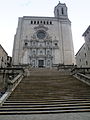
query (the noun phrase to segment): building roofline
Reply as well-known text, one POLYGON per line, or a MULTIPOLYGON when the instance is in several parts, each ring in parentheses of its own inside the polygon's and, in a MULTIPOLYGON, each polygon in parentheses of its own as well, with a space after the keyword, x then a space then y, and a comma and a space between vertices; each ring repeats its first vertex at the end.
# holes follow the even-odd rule
POLYGON ((44 16, 23 16, 23 18, 54 18, 56 17, 52 17, 44 16))
POLYGON ((87 32, 90 31, 90 25, 89 25, 85 32, 84 32, 82 36, 86 36, 87 32))
MULTIPOLYGON (((19 18, 46 18, 46 19, 50 19, 51 18, 51 19, 66 19, 66 18, 63 18, 63 17, 59 18, 58 17, 49 17, 49 16, 23 16, 23 17, 19 17, 19 18)), ((67 19, 68 19, 68 18, 67 19)))
POLYGON ((8 54, 2 46, 1 43, 0 45, 4 52, 8 55, 8 54))
POLYGON ((85 44, 85 42, 78 51, 75 56, 77 56, 77 55, 81 49, 82 49, 85 44))

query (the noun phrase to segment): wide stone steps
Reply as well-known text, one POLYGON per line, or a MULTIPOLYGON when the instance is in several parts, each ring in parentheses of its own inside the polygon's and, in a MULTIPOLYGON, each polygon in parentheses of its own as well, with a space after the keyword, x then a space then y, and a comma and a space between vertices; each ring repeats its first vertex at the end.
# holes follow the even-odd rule
POLYGON ((25 77, 21 82, 16 89, 16 90, 13 91, 11 95, 8 99, 8 100, 12 101, 17 100, 15 101, 21 100, 25 101, 27 100, 31 100, 50 99, 48 100, 53 99, 60 100, 65 99, 63 100, 68 99, 81 99, 79 98, 85 99, 90 98, 90 86, 87 85, 81 82, 70 75, 60 75, 58 76, 50 76, 52 77, 48 76, 33 76, 25 77))
POLYGON ((10 115, 14 114, 12 115, 21 114, 45 114, 58 113, 77 112, 90 112, 90 101, 89 99, 85 100, 84 99, 80 100, 82 99, 79 99, 75 100, 64 100, 66 101, 62 100, 63 101, 59 100, 61 101, 57 100, 53 100, 49 101, 50 100, 45 101, 47 100, 41 101, 17 101, 19 102, 13 101, 6 101, 0 109, 0 115, 7 115, 12 114, 10 115))
POLYGON ((82 106, 80 105, 85 106, 89 106, 90 105, 90 101, 85 101, 77 102, 73 101, 75 102, 61 102, 47 103, 38 103, 34 102, 36 103, 23 102, 19 103, 13 102, 14 103, 10 102, 12 103, 8 102, 10 103, 5 103, 2 108, 7 108, 5 107, 11 108, 15 107, 16 108, 21 107, 19 108, 28 107, 58 107, 62 106, 60 107, 64 106, 62 107, 73 106, 82 106))
POLYGON ((3 105, 14 104, 63 104, 68 103, 70 104, 75 103, 73 104, 78 103, 89 103, 90 101, 90 99, 75 99, 61 100, 56 100, 52 99, 54 100, 51 100, 47 99, 49 100, 45 99, 43 100, 36 100, 22 101, 24 100, 20 101, 10 101, 8 100, 3 103, 3 105))
POLYGON ((9 112, 6 111, 0 112, 0 115, 25 115, 30 114, 28 115, 33 114, 54 114, 67 113, 81 112, 90 112, 90 108, 88 109, 89 108, 85 109, 80 109, 76 110, 78 109, 65 110, 54 110, 56 111, 49 110, 45 110, 41 111, 43 110, 35 111, 28 111, 30 110, 26 111, 7 111, 9 112))
POLYGON ((40 76, 38 75, 43 76, 45 75, 48 76, 61 75, 66 75, 71 73, 68 71, 66 71, 66 72, 62 70, 60 71, 58 71, 55 69, 41 68, 31 68, 30 71, 30 75, 33 76, 31 75, 36 76, 40 76))
POLYGON ((51 114, 57 113, 84 112, 90 112, 90 86, 89 86, 84 83, 83 83, 69 74, 64 73, 63 71, 61 72, 55 70, 43 69, 32 69, 32 71, 30 71, 30 76, 26 77, 25 76, 16 88, 11 94, 1 107, 0 110, 0 115, 6 115, 27 114, 51 114))

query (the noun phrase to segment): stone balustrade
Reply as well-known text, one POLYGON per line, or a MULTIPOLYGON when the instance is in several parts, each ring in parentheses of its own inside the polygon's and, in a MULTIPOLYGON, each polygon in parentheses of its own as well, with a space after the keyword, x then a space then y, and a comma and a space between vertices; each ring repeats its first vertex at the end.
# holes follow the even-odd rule
POLYGON ((87 84, 90 85, 90 77, 80 73, 77 73, 76 76, 78 78, 87 84))
POLYGON ((90 67, 79 68, 75 67, 71 70, 71 72, 73 75, 77 73, 88 74, 90 74, 90 67))
POLYGON ((13 80, 9 80, 7 81, 8 85, 8 87, 6 91, 2 96, 0 99, 0 104, 2 107, 3 102, 9 97, 12 92, 20 82, 22 79, 24 75, 21 73, 20 74, 16 76, 13 80))
POLYGON ((90 75, 89 77, 90 73, 90 68, 89 67, 87 68, 75 68, 71 70, 72 75, 80 80, 85 83, 89 85, 90 85, 90 75))
POLYGON ((8 82, 8 91, 11 87, 12 89, 19 81, 22 77, 24 75, 21 73, 19 74, 12 80, 8 79, 7 84, 8 82))
POLYGON ((23 68, 11 67, 10 68, 0 68, 0 73, 2 76, 0 80, 0 83, 2 83, 2 84, 0 84, 0 87, 1 89, 0 89, 0 97, 2 97, 4 93, 5 94, 6 91, 13 85, 14 86, 16 83, 17 82, 17 78, 20 77, 20 75, 24 73, 24 69, 23 68), (17 77, 17 76, 19 76, 17 77))

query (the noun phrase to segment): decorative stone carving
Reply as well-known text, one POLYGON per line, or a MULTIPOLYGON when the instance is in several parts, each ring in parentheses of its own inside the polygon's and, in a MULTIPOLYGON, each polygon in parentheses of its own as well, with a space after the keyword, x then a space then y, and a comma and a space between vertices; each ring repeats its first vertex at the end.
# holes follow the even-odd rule
POLYGON ((49 28, 44 26, 44 25, 40 25, 36 27, 34 27, 35 32, 36 31, 41 30, 47 31, 48 29, 49 28))

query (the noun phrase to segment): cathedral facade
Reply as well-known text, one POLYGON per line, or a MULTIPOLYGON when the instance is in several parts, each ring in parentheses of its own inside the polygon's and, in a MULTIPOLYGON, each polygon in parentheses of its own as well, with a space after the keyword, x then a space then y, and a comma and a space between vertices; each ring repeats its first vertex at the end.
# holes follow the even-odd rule
POLYGON ((74 64, 74 51, 72 38, 71 23, 68 17, 67 8, 66 4, 63 4, 59 2, 59 3, 54 9, 54 17, 42 17, 24 16, 19 18, 18 25, 14 40, 13 53, 13 57, 12 55, 13 61, 13 65, 27 65, 29 64, 33 66, 34 67, 44 67, 49 68, 57 64, 70 65, 74 64))

